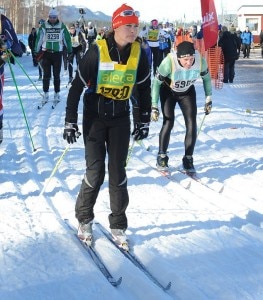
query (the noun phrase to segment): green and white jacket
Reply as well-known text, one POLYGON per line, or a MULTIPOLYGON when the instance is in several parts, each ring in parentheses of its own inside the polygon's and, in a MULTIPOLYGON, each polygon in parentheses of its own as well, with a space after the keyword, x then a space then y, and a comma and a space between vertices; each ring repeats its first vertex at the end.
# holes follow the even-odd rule
POLYGON ((205 96, 212 96, 212 89, 211 78, 206 61, 197 51, 195 55, 195 60, 191 68, 188 70, 184 68, 179 64, 177 56, 175 52, 171 52, 165 57, 158 68, 157 74, 153 80, 151 93, 152 97, 152 106, 157 108, 159 99, 160 87, 162 84, 166 84, 174 93, 187 93, 187 91, 194 83, 198 78, 202 78, 205 96))
POLYGON ((35 52, 38 52, 37 53, 42 49, 43 51, 54 52, 61 52, 63 49, 63 45, 65 45, 68 53, 72 53, 72 49, 71 38, 69 32, 65 24, 57 20, 58 21, 54 24, 49 23, 49 21, 45 21, 41 26, 38 31, 36 41, 35 52))

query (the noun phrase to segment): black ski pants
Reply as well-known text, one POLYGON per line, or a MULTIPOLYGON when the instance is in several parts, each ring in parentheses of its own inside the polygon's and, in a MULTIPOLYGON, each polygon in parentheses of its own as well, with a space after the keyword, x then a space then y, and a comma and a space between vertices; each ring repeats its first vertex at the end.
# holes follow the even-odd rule
POLYGON ((82 50, 82 45, 81 45, 77 47, 72 47, 72 51, 73 55, 69 61, 68 59, 68 64, 69 78, 73 78, 74 77, 73 74, 73 70, 74 58, 75 56, 76 64, 77 66, 81 57, 80 58, 80 54, 82 50))
POLYGON ((87 117, 83 121, 83 133, 85 148, 86 170, 77 199, 75 208, 76 216, 79 222, 85 221, 88 222, 94 220, 94 206, 105 177, 105 168, 106 154, 108 154, 107 158, 108 168, 108 182, 111 212, 109 218, 110 228, 117 229, 126 229, 128 225, 126 214, 125 212, 129 202, 127 187, 127 179, 125 170, 130 138, 130 117, 129 115, 116 118, 106 119, 87 117))
POLYGON ((157 47, 150 47, 151 49, 152 57, 153 73, 155 76, 158 67, 160 64, 161 60, 161 56, 159 46, 157 47))
POLYGON ((233 82, 235 75, 235 58, 233 58, 227 61, 225 61, 224 66, 224 82, 229 82, 227 81, 233 82))
POLYGON ((60 76, 62 61, 62 52, 51 52, 45 51, 41 64, 43 69, 43 91, 48 93, 50 84, 51 74, 53 71, 53 75, 54 91, 56 92, 60 92, 60 76))
POLYGON ((196 96, 196 92, 193 84, 188 91, 184 94, 180 93, 176 93, 167 87, 162 85, 160 91, 160 96, 161 106, 163 117, 163 124, 159 136, 159 153, 166 153, 169 145, 171 132, 174 126, 175 116, 175 111, 176 103, 178 103, 183 115, 186 129, 184 142, 185 150, 185 155, 193 155, 197 134, 197 126, 196 119, 197 113, 196 96))

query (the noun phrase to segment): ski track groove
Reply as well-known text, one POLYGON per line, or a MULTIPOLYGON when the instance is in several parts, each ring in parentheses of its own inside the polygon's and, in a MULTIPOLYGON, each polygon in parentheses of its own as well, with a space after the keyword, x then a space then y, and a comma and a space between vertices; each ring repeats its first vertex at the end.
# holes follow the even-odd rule
MULTIPOLYGON (((185 189, 181 184, 168 179, 164 177, 163 179, 169 182, 169 190, 166 183, 165 188, 162 182, 160 183, 170 195, 178 200, 176 196, 183 199, 187 203, 192 200, 192 196, 194 196, 194 201, 202 201, 208 203, 216 208, 237 216, 237 213, 231 210, 227 211, 226 208, 227 206, 223 204, 227 204, 230 201, 235 201, 236 205, 239 205, 239 212, 242 214, 247 211, 250 207, 246 202, 246 200, 242 203, 235 199, 239 197, 229 197, 224 191, 220 194, 202 185, 201 184, 190 179, 188 179, 192 181, 189 189, 185 189), (188 195, 191 194, 191 196, 188 195)), ((149 167, 154 168, 150 163, 141 159, 138 152, 135 159, 138 159, 149 167)), ((152 154, 152 161, 156 159, 152 154)), ((146 151, 142 147, 141 151, 146 151)), ((251 204, 252 200, 248 203, 251 204)), ((138 144, 136 147, 140 147, 138 144)), ((158 175, 161 177, 163 175, 158 175)), ((133 157, 130 158, 133 159, 133 157)))

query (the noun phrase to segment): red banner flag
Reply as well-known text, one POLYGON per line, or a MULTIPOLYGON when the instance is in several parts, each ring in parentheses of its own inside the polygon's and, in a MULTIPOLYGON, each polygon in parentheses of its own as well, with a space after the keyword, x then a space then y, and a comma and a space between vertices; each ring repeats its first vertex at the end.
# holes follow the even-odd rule
POLYGON ((201 0, 202 20, 202 26, 204 42, 205 46, 205 50, 217 44, 218 34, 218 24, 217 15, 214 3, 214 0, 201 0))

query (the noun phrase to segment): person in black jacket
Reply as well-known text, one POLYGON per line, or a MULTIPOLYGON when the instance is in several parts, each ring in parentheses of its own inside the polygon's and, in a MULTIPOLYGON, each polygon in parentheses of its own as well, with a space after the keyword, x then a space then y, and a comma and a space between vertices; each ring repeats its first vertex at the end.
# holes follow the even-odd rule
POLYGON ((83 99, 83 136, 85 148, 86 170, 77 199, 75 210, 75 215, 79 222, 78 236, 90 245, 92 241, 92 222, 94 218, 94 207, 100 188, 104 181, 106 152, 108 155, 108 164, 110 205, 111 212, 109 216, 109 221, 112 234, 117 243, 127 249, 128 246, 125 233, 128 226, 126 211, 129 201, 126 173, 125 167, 129 148, 131 120, 129 99, 133 93, 133 89, 136 85, 136 96, 138 100, 140 111, 139 118, 135 125, 132 133, 134 140, 140 140, 148 137, 151 108, 151 87, 150 72, 147 55, 141 46, 141 41, 138 37, 138 12, 128 5, 124 4, 113 13, 112 22, 113 31, 108 33, 105 39, 95 41, 86 52, 80 63, 75 77, 69 90, 66 107, 65 125, 63 137, 69 143, 74 143, 79 135, 78 130, 78 106, 83 89, 85 88, 83 99))
POLYGON ((38 66, 38 62, 36 60, 36 55, 34 50, 35 46, 36 38, 37 35, 36 28, 33 27, 31 30, 31 32, 28 37, 28 45, 31 51, 32 56, 33 66, 38 66))
POLYGON ((224 57, 224 75, 223 82, 226 83, 233 83, 233 82, 235 75, 235 62, 238 57, 238 44, 237 37, 229 32, 226 26, 222 26, 222 35, 220 39, 219 40, 218 45, 223 48, 222 49, 224 57))

